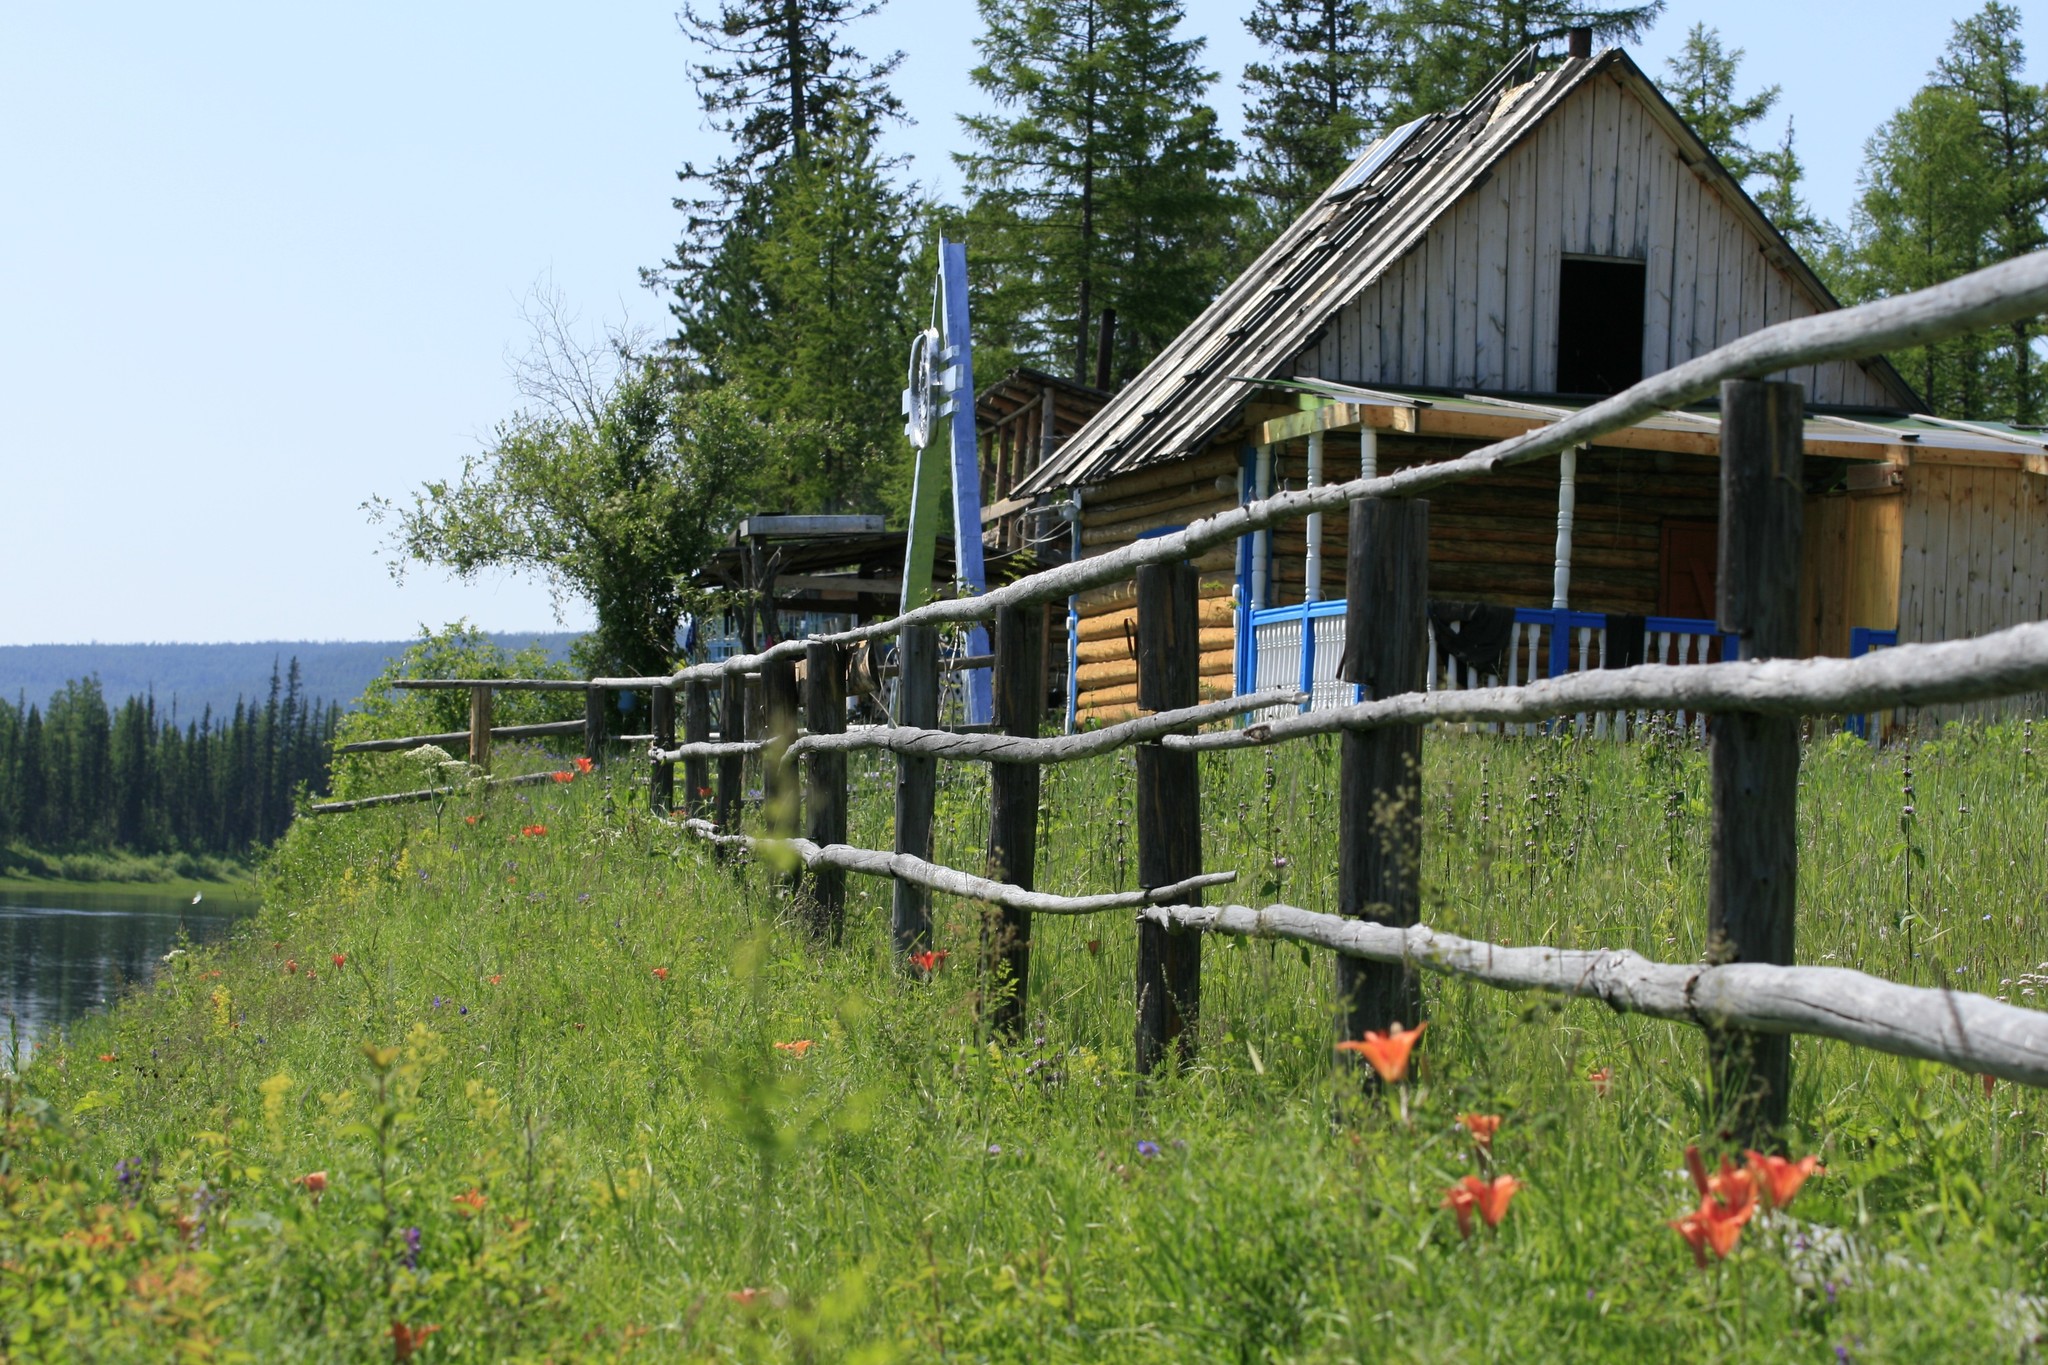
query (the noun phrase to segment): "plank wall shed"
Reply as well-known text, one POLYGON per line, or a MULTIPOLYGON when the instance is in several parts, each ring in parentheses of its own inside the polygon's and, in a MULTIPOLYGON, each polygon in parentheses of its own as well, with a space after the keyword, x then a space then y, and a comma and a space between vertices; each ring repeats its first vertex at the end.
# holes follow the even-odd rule
MULTIPOLYGON (((1532 48, 1460 109, 1401 127, 1378 142, 1148 367, 1055 447, 1033 448, 1029 471, 1004 481, 1005 511, 1079 501, 1078 552, 1095 555, 1269 492, 1306 485, 1313 441, 1323 483, 1445 459, 1537 425, 1764 326, 1838 307, 1824 286, 1631 60, 1617 48, 1540 69, 1532 48)), ((1846 654, 1851 627, 1897 630, 1900 641, 1952 639, 2043 617, 2048 573, 2048 450, 2036 434, 1918 417, 1923 403, 1886 360, 1876 358, 1793 370, 1808 394, 1805 643, 1811 654, 1846 654)), ((1707 409, 1646 421, 1578 453, 1569 606, 1580 611, 1711 617, 1719 421, 1707 409)), ((1431 493, 1431 596, 1526 607, 1555 605, 1560 460, 1555 457, 1431 493)), ((1079 602, 1077 716, 1107 720, 1134 712, 1133 585, 1085 593, 1079 602)), ((1233 693, 1252 587, 1252 541, 1200 557, 1203 696, 1233 693)), ((1306 526, 1296 521, 1271 533, 1260 562, 1261 607, 1301 602, 1311 590, 1306 526)), ((1324 518, 1320 598, 1341 597, 1346 518, 1324 518)))

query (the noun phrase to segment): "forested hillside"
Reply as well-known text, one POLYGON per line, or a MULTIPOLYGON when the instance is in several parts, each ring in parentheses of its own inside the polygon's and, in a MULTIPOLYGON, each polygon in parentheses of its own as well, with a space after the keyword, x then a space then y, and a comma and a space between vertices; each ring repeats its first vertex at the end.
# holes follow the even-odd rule
POLYGON ((118 849, 139 854, 183 853, 240 856, 276 839, 290 823, 297 787, 325 788, 331 740, 343 707, 338 703, 308 699, 296 659, 282 675, 273 670, 265 693, 217 713, 208 708, 176 717, 149 696, 131 696, 111 706, 97 678, 69 681, 44 704, 0 702, 0 845, 21 844, 45 851, 118 849))

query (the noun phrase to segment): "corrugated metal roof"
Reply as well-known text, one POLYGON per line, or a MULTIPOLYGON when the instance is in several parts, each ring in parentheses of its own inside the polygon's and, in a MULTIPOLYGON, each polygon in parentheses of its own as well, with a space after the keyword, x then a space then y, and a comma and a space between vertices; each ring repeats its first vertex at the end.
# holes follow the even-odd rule
MULTIPOLYGON (((1197 453, 1229 422, 1249 393, 1233 376, 1277 377, 1335 313, 1415 245, 1442 213, 1483 180, 1495 163, 1586 81, 1611 68, 1667 114, 1670 107, 1619 48, 1565 62, 1516 85, 1534 64, 1532 46, 1460 109, 1404 125, 1373 146, 1145 369, 1016 490, 1021 496, 1082 484, 1197 453)), ((1834 304, 1825 287, 1786 245, 1788 266, 1825 304, 1834 304)), ((1769 222, 1737 186, 1735 198, 1764 233, 1783 244, 1769 222)), ((1727 177, 1706 149, 1692 139, 1706 166, 1727 177)), ((1690 136, 1673 113, 1674 131, 1690 136)))

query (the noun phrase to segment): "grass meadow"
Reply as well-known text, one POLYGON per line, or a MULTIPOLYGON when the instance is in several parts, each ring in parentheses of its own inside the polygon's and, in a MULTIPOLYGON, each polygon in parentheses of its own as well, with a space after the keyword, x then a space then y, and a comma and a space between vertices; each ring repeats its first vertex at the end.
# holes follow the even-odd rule
MULTIPOLYGON (((2035 1360, 2048 1325, 2048 1107, 2039 1093, 1827 1042, 1796 1041, 1793 1150, 1825 1161, 1787 1210, 1759 1216, 1703 1271, 1671 1224, 1697 1204, 1682 1158, 1690 1142, 1718 1152, 1700 1037, 1686 1027, 1430 977, 1427 1032, 1406 1085, 1366 1095, 1333 1059, 1328 956, 1273 942, 1206 941, 1199 1049, 1185 1070, 1140 1087, 1131 1073, 1134 934, 1129 913, 1037 921, 1027 1036, 1004 1046, 977 1025, 976 906, 940 897, 933 910, 944 963, 924 982, 889 960, 886 883, 853 879, 844 945, 813 945, 769 866, 726 866, 646 808, 639 766, 623 762, 568 783, 299 822, 265 870, 266 908, 229 946, 175 957, 156 983, 6 1084, 0 1188, 0 1359, 1058 1361, 2035 1360), (1499 1226, 1461 1239, 1444 1192, 1482 1163, 1459 1114, 1500 1114, 1490 1166, 1525 1182, 1499 1226)), ((1802 768, 1799 957, 2039 1004, 2048 999, 2048 803, 2030 733, 2013 724, 1876 752, 1842 737, 1809 745, 1802 768)), ((1442 928, 1504 942, 1628 947, 1668 961, 1703 955, 1707 820, 1705 753, 1677 741, 1620 744, 1431 733, 1425 743, 1425 918, 1442 928)), ((1206 865, 1240 870, 1231 900, 1334 908, 1335 743, 1203 758, 1206 865)), ((1072 893, 1131 887, 1136 872, 1129 754, 1045 772, 1039 885, 1072 893)), ((978 868, 986 830, 985 770, 942 768, 938 859, 978 868)), ((892 768, 854 762, 853 842, 887 846, 892 768)))

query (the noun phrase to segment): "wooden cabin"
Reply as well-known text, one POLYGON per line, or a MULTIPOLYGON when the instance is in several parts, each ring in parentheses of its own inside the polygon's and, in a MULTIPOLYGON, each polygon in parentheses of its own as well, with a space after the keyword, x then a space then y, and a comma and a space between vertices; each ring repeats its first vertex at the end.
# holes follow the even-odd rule
MULTIPOLYGON (((1446 459, 1538 425, 1768 324, 1837 308, 1827 289, 1628 56, 1575 37, 1571 56, 1543 70, 1531 50, 1457 111, 1422 118, 1383 137, 1141 374, 1009 486, 1005 509, 1078 505, 1078 553, 1092 556, 1268 493, 1446 459)), ((1935 419, 1886 360, 1805 366, 1784 375, 1807 389, 1804 638, 1810 653, 1844 655, 1886 643, 1956 638, 2042 618, 2048 583, 2048 449, 2037 432, 1935 419)), ((1648 420, 1574 452, 1431 493, 1430 595, 1514 613, 1513 645, 1494 671, 1508 681, 1642 657, 1683 662, 1721 657, 1714 612, 1719 422, 1711 406, 1648 420)), ((1203 694, 1218 698, 1304 670, 1321 705, 1350 698, 1333 676, 1341 634, 1345 519, 1341 514, 1255 536, 1200 558, 1203 694)), ((1074 719, 1115 719, 1135 710, 1130 584, 1084 594, 1074 635, 1074 719)))

